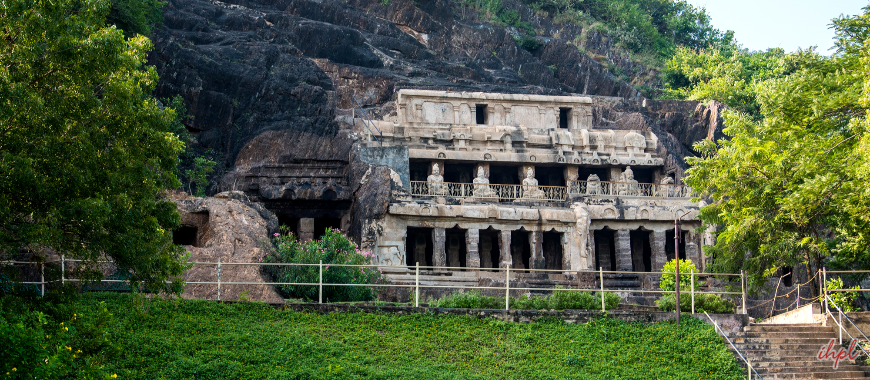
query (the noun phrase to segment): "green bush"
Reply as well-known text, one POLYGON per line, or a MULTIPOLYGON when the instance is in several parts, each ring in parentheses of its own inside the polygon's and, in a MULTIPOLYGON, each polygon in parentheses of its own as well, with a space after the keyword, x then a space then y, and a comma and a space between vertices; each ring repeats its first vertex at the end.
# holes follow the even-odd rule
MULTIPOLYGON (((688 260, 680 260, 680 283, 681 291, 687 291, 691 288, 690 279, 695 282, 698 278, 696 276, 693 280, 690 272, 693 271, 697 275, 698 271, 694 264, 688 260)), ((662 275, 660 283, 660 289, 667 291, 675 291, 675 281, 676 275, 667 273, 662 275)), ((661 272, 665 272, 676 273, 676 259, 672 259, 665 264, 661 272)), ((695 290, 699 289, 696 281, 695 283, 695 290)))
MULTIPOLYGON (((533 310, 600 310, 601 306, 600 292, 595 294, 585 291, 563 291, 554 291, 550 296, 535 296, 523 295, 517 298, 509 297, 510 309, 533 310)), ((452 308, 502 309, 504 309, 504 296, 483 296, 479 290, 475 289, 467 292, 456 293, 437 299, 428 299, 429 307, 452 308)), ((605 306, 607 310, 616 308, 621 301, 620 297, 613 293, 605 293, 605 306)), ((560 290, 565 288, 556 287, 560 290)))
MULTIPOLYGON (((846 292, 837 291, 827 293, 833 303, 837 306, 844 312, 853 312, 858 310, 852 305, 857 296, 857 292, 852 291, 846 292)), ((827 290, 836 290, 845 289, 842 279, 838 278, 831 278, 826 283, 827 290)), ((858 285, 849 289, 859 289, 858 285)))
MULTIPOLYGON (((332 266, 328 264, 372 265, 373 253, 357 249, 356 245, 338 230, 328 228, 321 239, 300 243, 291 233, 277 234, 272 238, 273 248, 261 261, 269 263, 285 263, 316 264, 323 261, 323 283, 342 284, 377 284, 388 283, 387 279, 376 267, 342 267, 332 266)), ((367 301, 375 299, 379 288, 356 286, 323 286, 323 298, 325 302, 367 301)), ((277 282, 304 283, 318 283, 319 275, 319 266, 267 266, 267 270, 277 282)), ((318 287, 303 285, 283 285, 278 288, 289 297, 310 300, 318 300, 318 287)))
POLYGON ((518 45, 526 50, 531 51, 537 50, 539 48, 544 44, 534 37, 529 35, 525 35, 517 40, 518 45))
MULTIPOLYGON (((718 295, 712 294, 695 294, 695 313, 701 313, 705 312, 720 314, 729 314, 734 312, 734 305, 732 301, 723 299, 718 295)), ((675 294, 668 294, 655 302, 662 311, 670 312, 675 311, 676 305, 676 298, 675 294)), ((681 308, 681 312, 691 312, 691 295, 688 293, 681 293, 680 304, 681 308)))
POLYGON ((75 291, 68 290, 59 296, 56 292, 43 298, 32 292, 5 295, 0 298, 0 347, 4 347, 0 352, 0 366, 5 374, 4 379, 68 379, 72 378, 93 379, 112 378, 102 369, 105 363, 95 354, 111 351, 104 326, 111 315, 102 303, 92 308, 74 311, 69 307, 68 302, 76 300, 75 291), (83 313, 91 314, 86 322, 81 318, 83 313))

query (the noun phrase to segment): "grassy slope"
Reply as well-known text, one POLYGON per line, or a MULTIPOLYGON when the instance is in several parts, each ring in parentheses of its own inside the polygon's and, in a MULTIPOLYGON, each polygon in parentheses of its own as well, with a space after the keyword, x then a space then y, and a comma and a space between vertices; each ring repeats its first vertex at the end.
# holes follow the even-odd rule
POLYGON ((223 304, 201 301, 153 301, 146 316, 136 311, 129 295, 104 294, 85 296, 77 307, 87 315, 103 300, 113 316, 109 331, 118 348, 108 361, 121 378, 158 379, 323 379, 337 378, 400 379, 674 379, 740 379, 741 374, 734 359, 710 326, 692 319, 680 329, 670 323, 646 325, 603 320, 587 324, 571 325, 556 320, 527 324, 505 323, 494 320, 420 314, 404 316, 381 314, 350 313, 324 315, 275 310, 263 304, 223 304))

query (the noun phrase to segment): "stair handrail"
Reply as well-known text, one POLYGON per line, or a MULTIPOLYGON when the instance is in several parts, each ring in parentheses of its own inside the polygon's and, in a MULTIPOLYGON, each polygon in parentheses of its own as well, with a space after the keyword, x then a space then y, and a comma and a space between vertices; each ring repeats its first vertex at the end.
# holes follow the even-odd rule
MULTIPOLYGON (((755 373, 756 378, 760 380, 764 380, 758 373, 748 360, 743 356, 734 344, 728 337, 727 335, 709 315, 705 310, 704 313, 708 318, 716 329, 718 334, 720 331, 722 335, 735 351, 739 356, 747 365, 748 369, 755 373)), ((751 380, 751 372, 749 378, 751 380)))
POLYGON ((361 115, 362 115, 363 119, 361 119, 364 125, 371 135, 375 137, 376 141, 382 146, 382 142, 383 136, 381 131, 377 127, 371 120, 367 113, 359 102, 355 97, 355 95, 351 94, 352 99, 354 103, 352 106, 355 110, 358 108, 361 115), (379 133, 376 135, 372 132, 372 128, 379 133), (369 124, 372 124, 370 129, 369 124))
MULTIPOLYGON (((866 341, 870 342, 870 340, 856 324, 849 318, 847 314, 840 309, 836 304, 827 294, 823 294, 830 305, 831 304, 837 309, 840 319, 839 323, 830 311, 829 308, 825 308, 826 314, 830 316, 833 321, 837 324, 840 331, 840 343, 842 346, 842 332, 845 331, 848 336, 853 340, 857 340, 842 326, 842 317, 845 317, 848 322, 863 336, 866 341)), ((860 344, 856 344, 865 354, 870 359, 870 353, 860 344)))

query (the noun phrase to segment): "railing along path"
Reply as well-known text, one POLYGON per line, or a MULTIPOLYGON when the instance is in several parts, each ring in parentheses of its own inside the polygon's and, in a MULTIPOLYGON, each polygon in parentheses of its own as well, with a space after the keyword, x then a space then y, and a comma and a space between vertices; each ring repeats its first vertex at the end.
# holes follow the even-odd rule
POLYGON ((429 197, 445 196, 450 197, 505 201, 518 200, 566 201, 570 195, 593 196, 622 196, 676 198, 687 198, 692 196, 690 187, 682 185, 623 182, 585 181, 568 181, 568 186, 545 186, 506 184, 487 184, 417 181, 411 181, 411 192, 412 196, 429 197))
MULTIPOLYGON (((418 263, 413 266, 387 266, 372 264, 365 265, 318 263, 252 263, 224 262, 219 259, 217 262, 190 262, 194 266, 210 266, 215 268, 216 281, 187 281, 185 284, 216 285, 218 293, 217 298, 221 300, 221 290, 223 286, 262 285, 291 286, 317 286, 319 302, 322 304, 323 286, 345 286, 379 288, 408 288, 413 287, 415 296, 415 306, 419 306, 420 289, 431 288, 443 288, 467 290, 505 290, 505 310, 509 310, 509 299, 510 291, 598 291, 603 294, 620 292, 641 293, 674 294, 676 291, 640 289, 608 289, 604 287, 604 274, 642 274, 649 275, 676 274, 672 272, 637 272, 625 271, 581 270, 539 269, 491 268, 450 267, 438 266, 422 266, 418 263), (222 270, 223 266, 258 266, 262 267, 275 266, 318 267, 318 283, 295 282, 243 282, 222 280, 222 270), (331 267, 344 267, 390 269, 405 269, 413 272, 415 276, 414 284, 362 284, 328 283, 323 282, 323 274, 331 267), (504 272, 505 286, 468 286, 423 284, 420 280, 420 270, 451 270, 504 272), (599 278, 599 287, 593 288, 568 288, 555 287, 549 289, 525 287, 511 287, 510 281, 517 278, 511 276, 511 272, 573 274, 595 276, 599 278)), ((695 294, 739 295, 745 301, 744 274, 712 273, 697 273, 691 272, 679 274, 691 276, 692 311, 694 314, 694 302, 695 294), (741 292, 717 291, 699 291, 694 288, 694 277, 707 276, 740 277, 742 287, 741 292)), ((66 259, 62 255, 61 260, 53 262, 39 262, 5 261, 0 264, 16 265, 39 265, 42 276, 40 281, 22 282, 20 284, 39 285, 41 295, 45 295, 46 285, 55 282, 87 282, 82 280, 67 277, 67 263, 85 262, 81 260, 66 259), (45 281, 44 268, 47 263, 59 263, 61 267, 61 279, 45 281)), ((127 283, 127 280, 101 279, 99 283, 127 283)), ((602 310, 606 310, 605 297, 601 296, 602 310)), ((112 261, 100 261, 96 263, 112 264, 112 261)), ((744 301, 742 311, 746 312, 744 301)))

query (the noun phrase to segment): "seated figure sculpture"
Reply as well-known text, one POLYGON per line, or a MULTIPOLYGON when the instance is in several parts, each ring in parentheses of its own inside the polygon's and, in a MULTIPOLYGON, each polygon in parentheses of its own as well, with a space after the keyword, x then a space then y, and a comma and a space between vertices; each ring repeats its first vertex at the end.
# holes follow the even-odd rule
POLYGON ((675 196, 675 192, 674 179, 668 176, 667 176, 662 179, 658 188, 657 195, 661 197, 671 197, 675 196))
POLYGON ((476 198, 497 198, 496 192, 489 186, 489 180, 485 176, 485 172, 483 167, 478 167, 477 176, 473 181, 474 186, 473 195, 476 198))
POLYGON ((620 183, 617 184, 617 195, 634 196, 638 195, 638 191, 637 181, 633 177, 633 172, 629 166, 627 166, 625 171, 620 175, 620 183))
POLYGON ((602 193, 600 178, 596 174, 592 174, 587 177, 586 192, 587 195, 598 195, 602 193))
POLYGON ((432 168, 432 174, 427 177, 428 191, 429 195, 446 195, 446 186, 444 183, 443 178, 440 174, 440 170, 438 164, 434 164, 432 168))
POLYGON ((523 185, 522 198, 531 199, 541 199, 545 198, 545 192, 538 187, 538 181, 534 177, 534 173, 531 167, 526 171, 526 177, 522 183, 523 185))

